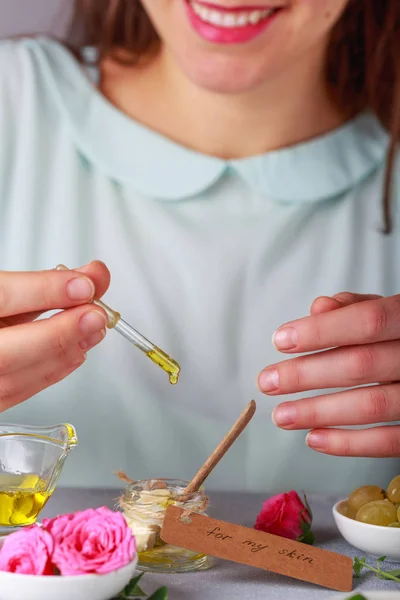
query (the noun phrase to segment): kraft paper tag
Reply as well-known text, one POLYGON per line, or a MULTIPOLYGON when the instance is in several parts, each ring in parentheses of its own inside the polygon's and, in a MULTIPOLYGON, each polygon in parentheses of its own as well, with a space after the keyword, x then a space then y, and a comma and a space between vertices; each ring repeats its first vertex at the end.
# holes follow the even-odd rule
POLYGON ((352 590, 353 560, 349 557, 270 534, 192 513, 187 519, 183 510, 171 505, 167 509, 161 533, 161 537, 164 542, 196 552, 247 565, 315 584, 338 591, 347 592, 352 590))

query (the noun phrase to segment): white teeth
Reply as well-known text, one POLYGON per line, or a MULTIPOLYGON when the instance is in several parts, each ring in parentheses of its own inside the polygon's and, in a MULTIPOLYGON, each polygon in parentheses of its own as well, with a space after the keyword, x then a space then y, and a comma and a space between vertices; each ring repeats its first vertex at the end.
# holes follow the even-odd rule
POLYGON ((226 13, 223 19, 223 26, 226 27, 235 27, 236 23, 236 16, 232 13, 228 13, 227 15, 226 13))
POLYGON ((221 25, 223 21, 223 16, 220 15, 222 14, 214 10, 212 10, 209 15, 209 22, 215 25, 220 26, 222 26, 221 25))
POLYGON ((261 11, 254 11, 250 13, 249 20, 251 24, 257 24, 260 20, 262 18, 262 14, 261 11))
POLYGON ((246 26, 248 22, 248 15, 244 14, 245 13, 240 13, 237 18, 237 26, 241 27, 242 26, 246 26))
POLYGON ((276 9, 255 10, 246 12, 233 12, 219 11, 215 9, 209 9, 203 5, 198 3, 195 0, 190 2, 193 11, 205 22, 221 27, 229 28, 244 27, 248 25, 255 25, 270 16, 276 9))

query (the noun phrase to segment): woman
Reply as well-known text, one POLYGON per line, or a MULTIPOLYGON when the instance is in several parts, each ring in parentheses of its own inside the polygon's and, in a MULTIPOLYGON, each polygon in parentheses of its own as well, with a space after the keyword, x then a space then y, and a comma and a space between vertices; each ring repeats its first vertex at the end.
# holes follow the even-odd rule
POLYGON ((157 0, 77 0, 74 33, 87 50, 79 63, 65 47, 47 39, 3 43, 1 49, 0 257, 1 263, 0 398, 6 421, 42 424, 70 421, 77 427, 81 446, 69 462, 63 483, 96 486, 116 484, 113 472, 121 468, 134 477, 159 476, 190 478, 251 397, 258 398, 258 415, 209 482, 210 487, 277 491, 292 488, 345 492, 361 483, 386 483, 397 471, 400 453, 400 387, 400 295, 398 207, 400 187, 395 151, 400 129, 400 8, 398 0, 262 0, 255 6, 247 0, 157 0), (89 302, 108 291, 110 270, 113 282, 105 298, 123 317, 180 362, 183 371, 178 386, 169 386, 166 375, 113 331, 105 339, 105 315, 89 302), (53 317, 32 322, 39 312, 66 309, 53 317), (53 270, 60 261, 73 268, 87 264, 74 273, 53 270))

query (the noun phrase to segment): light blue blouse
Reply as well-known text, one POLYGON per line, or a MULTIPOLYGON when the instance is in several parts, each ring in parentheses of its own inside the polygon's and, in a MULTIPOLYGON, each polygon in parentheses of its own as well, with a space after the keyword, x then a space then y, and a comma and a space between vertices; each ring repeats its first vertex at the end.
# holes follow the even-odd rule
MULTIPOLYGON (((240 160, 226 161, 193 152, 131 120, 108 103, 94 87, 87 73, 63 47, 47 39, 0 43, 0 269, 9 270, 51 268, 61 262, 75 267, 95 258, 105 261, 112 272, 112 284, 105 298, 131 324, 181 362, 182 376, 179 385, 170 387, 166 375, 114 331, 90 354, 87 363, 68 379, 2 415, 3 420, 33 424, 74 423, 81 442, 68 461, 62 480, 65 485, 102 486, 119 485, 113 471, 124 470, 132 477, 191 477, 229 428, 251 397, 258 401, 257 416, 208 481, 211 488, 281 491, 289 489, 347 492, 358 484, 375 482, 384 486, 400 469, 398 460, 374 460, 327 457, 309 450, 304 443, 305 433, 280 431, 271 423, 271 410, 283 398, 269 399, 256 391, 256 377, 261 368, 280 359, 270 342, 273 331, 287 320, 307 315, 313 298, 345 290, 388 295, 400 292, 400 232, 398 219, 392 236, 382 236, 382 189, 388 137, 372 115, 362 115, 332 133, 286 149, 240 160)), ((398 167, 392 203, 395 214, 399 203, 400 180, 398 167)))

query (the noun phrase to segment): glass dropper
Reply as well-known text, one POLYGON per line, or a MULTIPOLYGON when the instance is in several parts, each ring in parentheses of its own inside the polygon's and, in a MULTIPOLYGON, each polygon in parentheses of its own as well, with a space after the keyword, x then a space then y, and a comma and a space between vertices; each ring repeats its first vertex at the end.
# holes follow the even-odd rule
MULTIPOLYGON (((163 351, 147 339, 125 321, 121 317, 120 313, 115 311, 99 300, 96 299, 92 302, 104 310, 108 319, 107 328, 114 329, 149 357, 152 361, 166 372, 169 376, 169 380, 171 384, 177 384, 180 372, 180 365, 163 351)), ((63 265, 57 265, 56 270, 71 270, 63 265)))

